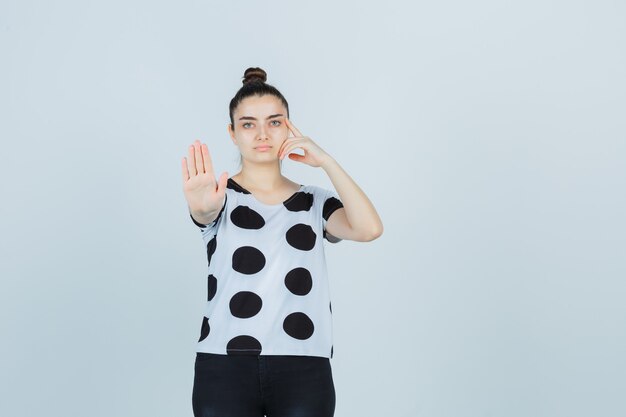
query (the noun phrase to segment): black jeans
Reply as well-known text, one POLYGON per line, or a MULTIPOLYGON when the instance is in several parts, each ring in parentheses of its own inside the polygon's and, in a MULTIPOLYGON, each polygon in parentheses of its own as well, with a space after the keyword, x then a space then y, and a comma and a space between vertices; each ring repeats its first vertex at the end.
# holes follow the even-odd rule
POLYGON ((278 355, 227 355, 197 352, 192 399, 194 417, 333 417, 335 408, 335 391, 329 358, 312 356, 278 355))

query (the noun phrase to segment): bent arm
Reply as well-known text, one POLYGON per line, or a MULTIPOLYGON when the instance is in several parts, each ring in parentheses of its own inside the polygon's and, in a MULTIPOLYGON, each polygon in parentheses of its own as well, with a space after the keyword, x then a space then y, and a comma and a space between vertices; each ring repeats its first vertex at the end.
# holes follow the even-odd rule
POLYGON ((337 238, 359 241, 370 241, 379 237, 383 231, 382 221, 370 200, 356 183, 339 164, 336 160, 329 156, 320 166, 328 175, 336 190, 344 207, 335 211, 330 217, 326 225, 326 231, 337 238))

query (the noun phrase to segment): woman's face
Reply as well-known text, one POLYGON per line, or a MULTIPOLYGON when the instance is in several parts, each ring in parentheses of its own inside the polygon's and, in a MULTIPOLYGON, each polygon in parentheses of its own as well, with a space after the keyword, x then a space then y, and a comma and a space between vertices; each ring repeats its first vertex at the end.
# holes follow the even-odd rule
POLYGON ((290 134, 285 121, 287 114, 286 110, 280 99, 272 95, 265 95, 261 97, 257 96, 246 97, 235 110, 233 116, 234 130, 228 124, 228 129, 232 140, 239 149, 243 159, 260 162, 265 161, 278 161, 278 149, 290 134))

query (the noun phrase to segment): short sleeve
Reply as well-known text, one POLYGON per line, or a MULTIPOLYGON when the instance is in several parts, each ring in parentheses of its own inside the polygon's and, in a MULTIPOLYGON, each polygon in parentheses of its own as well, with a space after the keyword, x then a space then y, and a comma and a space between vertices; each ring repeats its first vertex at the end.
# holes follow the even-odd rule
POLYGON ((323 199, 322 208, 323 236, 326 240, 332 243, 336 243, 342 240, 326 232, 326 225, 328 220, 333 212, 340 208, 344 207, 342 202, 340 200, 338 194, 334 190, 322 189, 322 201, 323 199))
POLYGON ((221 221, 223 212, 226 206, 227 199, 227 195, 225 195, 224 202, 220 211, 217 216, 212 222, 207 225, 200 223, 189 213, 191 219, 195 225, 199 227, 201 232, 204 239, 207 240, 213 237, 216 233, 219 225, 221 221))

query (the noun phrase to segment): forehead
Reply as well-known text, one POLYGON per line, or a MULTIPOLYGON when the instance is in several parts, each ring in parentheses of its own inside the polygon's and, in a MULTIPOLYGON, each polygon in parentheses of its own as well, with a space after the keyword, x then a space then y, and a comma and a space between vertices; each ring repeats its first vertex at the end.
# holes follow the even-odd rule
POLYGON ((265 119, 267 116, 279 113, 286 115, 285 107, 280 99, 273 95, 265 95, 261 97, 257 96, 248 97, 241 101, 234 113, 236 119, 243 116, 252 116, 261 119, 265 119))

